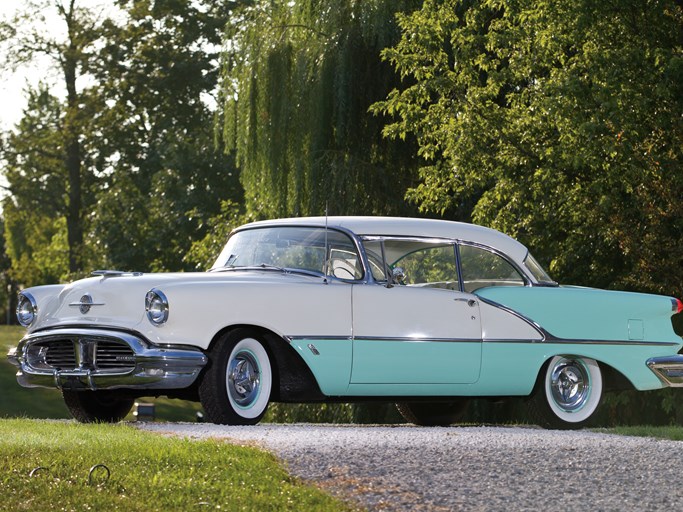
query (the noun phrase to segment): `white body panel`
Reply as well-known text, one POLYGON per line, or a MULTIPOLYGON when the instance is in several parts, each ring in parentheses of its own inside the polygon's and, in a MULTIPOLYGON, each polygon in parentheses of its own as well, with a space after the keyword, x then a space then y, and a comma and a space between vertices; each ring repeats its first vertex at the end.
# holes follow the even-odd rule
MULTIPOLYGON (((31 330, 70 325, 113 327, 139 332, 153 343, 188 345, 207 348, 216 334, 229 325, 246 324, 264 327, 283 337, 329 335, 351 338, 351 285, 347 283, 264 270, 264 271, 162 274, 85 279, 62 288, 60 294, 41 304, 38 318, 31 330), (168 322, 158 327, 151 324, 146 317, 144 306, 145 294, 152 288, 162 289, 168 299, 170 312, 168 322), (68 305, 79 301, 84 294, 89 294, 95 304, 87 314, 82 314, 77 307, 68 305)), ((42 297, 43 287, 26 290, 42 297)))

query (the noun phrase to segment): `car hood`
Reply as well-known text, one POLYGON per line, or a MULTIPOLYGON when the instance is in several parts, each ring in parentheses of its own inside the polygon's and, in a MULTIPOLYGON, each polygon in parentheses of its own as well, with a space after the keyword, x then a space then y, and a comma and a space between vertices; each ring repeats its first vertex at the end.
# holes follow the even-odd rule
POLYGON ((148 324, 145 314, 145 296, 150 289, 159 289, 166 293, 177 288, 204 284, 261 283, 270 283, 274 284, 283 282, 320 280, 320 278, 297 275, 267 269, 246 271, 191 273, 153 273, 147 274, 135 273, 97 276, 77 281, 67 285, 53 285, 30 288, 24 291, 33 296, 37 304, 37 317, 30 331, 65 325, 93 325, 132 329, 136 329, 141 323, 148 324))

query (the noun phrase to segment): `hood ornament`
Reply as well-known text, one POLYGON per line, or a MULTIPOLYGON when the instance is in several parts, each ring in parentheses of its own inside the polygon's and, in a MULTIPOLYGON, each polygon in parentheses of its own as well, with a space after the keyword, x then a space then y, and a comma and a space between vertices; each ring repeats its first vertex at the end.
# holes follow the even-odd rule
POLYGON ((69 304, 69 307, 78 307, 81 314, 87 314, 90 310, 92 306, 104 306, 104 303, 97 303, 93 302, 93 299, 91 295, 86 293, 80 298, 79 302, 73 302, 69 304))

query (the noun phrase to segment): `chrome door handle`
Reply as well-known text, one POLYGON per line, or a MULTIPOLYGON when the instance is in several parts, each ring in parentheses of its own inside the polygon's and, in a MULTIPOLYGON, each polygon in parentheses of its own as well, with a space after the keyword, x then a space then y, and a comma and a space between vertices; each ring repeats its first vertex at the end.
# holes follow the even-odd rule
POLYGON ((467 302, 468 306, 473 307, 474 307, 477 305, 477 301, 473 299, 465 298, 457 298, 453 300, 457 302, 467 302))

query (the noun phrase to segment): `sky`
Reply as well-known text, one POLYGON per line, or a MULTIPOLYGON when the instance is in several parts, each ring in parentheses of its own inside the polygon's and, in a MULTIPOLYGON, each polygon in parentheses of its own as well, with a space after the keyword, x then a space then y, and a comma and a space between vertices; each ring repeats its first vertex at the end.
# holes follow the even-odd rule
MULTIPOLYGON (((36 64, 22 67, 13 72, 6 70, 1 70, 0 81, 0 130, 9 130, 20 120, 23 111, 27 104, 25 90, 28 85, 35 86, 42 79, 50 80, 50 75, 46 71, 50 63, 46 60, 36 64)), ((19 9, 25 5, 26 0, 0 0, 0 19, 8 19, 19 9)), ((45 12, 47 30, 57 35, 61 32, 62 24, 51 9, 45 12)), ((106 2, 102 0, 77 0, 76 6, 91 7, 101 7, 108 4, 111 8, 112 1, 106 2)), ((57 95, 62 95, 65 91, 56 90, 57 95)), ((53 71, 53 75, 57 72, 53 71)))
MULTIPOLYGON (((2 99, 0 103, 0 130, 6 130, 10 128, 19 120, 22 110, 26 103, 23 97, 22 91, 27 79, 36 79, 38 75, 35 70, 22 69, 14 73, 2 69, 0 80, 0 96, 2 99)), ((0 19, 6 19, 11 16, 19 6, 23 3, 19 0, 3 0, 0 4, 0 19)))

